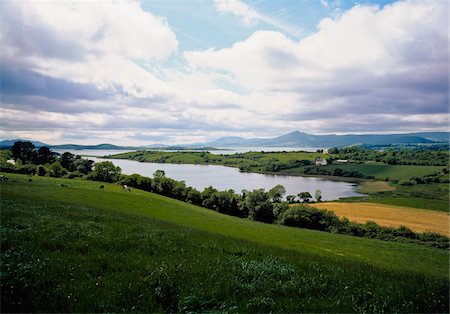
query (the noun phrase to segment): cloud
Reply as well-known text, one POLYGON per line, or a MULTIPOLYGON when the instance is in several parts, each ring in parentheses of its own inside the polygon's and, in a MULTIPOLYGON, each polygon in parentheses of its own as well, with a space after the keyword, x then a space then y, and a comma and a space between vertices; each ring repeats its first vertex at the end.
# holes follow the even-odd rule
POLYGON ((56 79, 70 80, 76 83, 95 85, 99 89, 127 93, 142 97, 152 96, 164 91, 164 83, 142 68, 137 62, 143 62, 163 60, 178 50, 178 43, 176 36, 164 19, 142 10, 137 1, 81 2, 49 2, 1 1, 0 6, 0 45, 5 48, 1 56, 1 62, 22 70, 32 71, 56 79))
POLYGON ((230 13, 235 15, 241 19, 243 24, 248 26, 253 25, 260 21, 262 16, 259 13, 243 2, 239 0, 215 0, 214 3, 216 8, 218 12, 225 13, 230 13))
MULTIPOLYGON (((247 38, 226 48, 179 52, 176 36, 165 19, 142 10, 138 2, 4 2, 0 3, 1 84, 0 137, 24 137, 59 143, 66 139, 86 139, 89 143, 110 142, 125 144, 148 144, 163 139, 168 143, 193 142, 231 135, 254 137, 269 137, 294 130, 320 133, 440 130, 448 130, 449 77, 448 72, 448 42, 446 5, 439 1, 420 2, 404 1, 382 7, 357 5, 338 15, 322 20, 314 33, 297 41, 279 31, 257 31, 247 38), (168 58, 176 58, 177 67, 166 67, 168 58)), ((247 19, 249 23, 266 22, 267 18, 242 2, 232 1, 220 4, 223 10, 247 19), (237 11, 236 2, 246 5, 237 11)))
MULTIPOLYGON (((225 49, 185 52, 184 56, 191 67, 199 70, 224 72, 254 94, 271 96, 272 103, 267 105, 274 112, 281 109, 288 116, 316 120, 325 112, 331 117, 335 118, 347 113, 347 117, 352 123, 365 115, 380 113, 408 115, 448 114, 448 42, 446 4, 441 1, 417 2, 404 1, 383 7, 358 5, 338 16, 324 19, 319 23, 317 32, 299 41, 295 41, 278 32, 258 31, 245 40, 225 49)), ((248 108, 259 108, 259 112, 269 112, 265 101, 247 103, 248 108)), ((374 131, 383 127, 374 125, 374 131)), ((328 120, 332 127, 334 121, 328 120)), ((393 123, 390 129, 396 129, 393 123)))
POLYGON ((168 26, 165 20, 142 10, 137 1, 129 1, 89 2, 85 1, 75 2, 44 2, 2 1, 1 5, 2 33, 2 46, 7 47, 9 51, 17 52, 23 56, 37 56, 53 58, 74 60, 111 53, 134 59, 163 59, 175 51, 178 45, 175 35, 168 26))
POLYGON ((283 22, 269 15, 259 13, 248 5, 240 0, 214 0, 215 7, 218 12, 223 13, 227 13, 232 14, 238 17, 242 22, 246 26, 254 26, 260 22, 266 23, 293 36, 298 37, 302 34, 301 30, 298 28, 283 22))

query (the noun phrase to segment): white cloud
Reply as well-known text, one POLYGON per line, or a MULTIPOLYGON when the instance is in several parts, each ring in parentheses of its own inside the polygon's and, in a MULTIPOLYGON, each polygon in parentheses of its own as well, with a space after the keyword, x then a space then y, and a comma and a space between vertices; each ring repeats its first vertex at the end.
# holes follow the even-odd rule
POLYGON ((243 24, 248 26, 256 24, 261 19, 261 15, 259 13, 243 2, 239 0, 214 0, 215 6, 217 10, 222 13, 229 13, 233 14, 237 16, 242 20, 243 24))
MULTIPOLYGON (((320 22, 317 32, 299 41, 295 41, 278 32, 258 31, 244 41, 236 43, 230 48, 215 50, 184 52, 185 58, 194 69, 225 72, 248 90, 261 95, 271 94, 273 103, 269 105, 273 110, 280 106, 300 117, 333 112, 336 116, 343 111, 361 115, 365 112, 402 112, 406 115, 430 112, 445 112, 448 108, 448 42, 446 4, 441 1, 415 2, 405 1, 386 6, 382 9, 376 6, 356 6, 338 17, 325 19, 320 22)), ((262 102, 254 101, 250 105, 262 112, 262 102)))
POLYGON ((61 1, 50 1, 46 2, 34 1, 2 1, 1 7, 2 29, 2 44, 13 47, 22 55, 37 55, 62 59, 68 59, 72 51, 66 49, 72 46, 77 48, 76 52, 80 54, 78 58, 84 58, 88 56, 100 56, 104 54, 115 54, 134 59, 161 59, 166 57, 177 50, 178 44, 176 37, 165 20, 142 10, 137 1, 81 1, 77 2, 61 1))
POLYGON ((37 1, 3 1, 0 5, 1 26, 0 31, 0 43, 2 47, 7 47, 1 57, 3 63, 14 63, 19 67, 26 68, 56 78, 64 79, 79 83, 91 83, 102 89, 106 89, 114 93, 118 91, 139 97, 151 97, 159 93, 165 93, 166 85, 149 72, 142 69, 136 62, 140 60, 163 60, 178 50, 178 44, 175 34, 164 19, 142 10, 137 1, 82 1, 78 2, 60 1, 41 2, 37 1))
MULTIPOLYGON (((177 52, 177 39, 165 20, 141 9, 138 2, 0 2, 0 43, 3 49, 0 60, 11 79, 8 83, 13 92, 4 97, 0 114, 3 124, 0 136, 17 137, 35 134, 37 139, 55 141, 62 138, 81 138, 89 133, 91 143, 110 142, 139 144, 153 142, 162 136, 167 143, 193 142, 228 135, 255 136, 271 136, 296 129, 312 132, 363 132, 384 130, 401 131, 444 129, 448 126, 448 39, 446 5, 441 1, 418 2, 398 2, 383 8, 359 5, 335 17, 322 20, 315 33, 301 40, 295 40, 278 31, 257 31, 246 39, 227 48, 184 52, 185 64, 179 63, 177 68, 165 69, 160 61, 177 52), (60 87, 65 91, 49 93, 48 87, 60 87), (30 73, 29 80, 20 80, 20 73, 30 73), (17 95, 19 88, 28 92, 17 95), (73 92, 66 97, 62 97, 68 90, 73 92), (12 85, 21 83, 18 90, 12 85)), ((276 25, 241 1, 216 2, 222 10, 239 16, 247 23, 265 22, 276 25)))

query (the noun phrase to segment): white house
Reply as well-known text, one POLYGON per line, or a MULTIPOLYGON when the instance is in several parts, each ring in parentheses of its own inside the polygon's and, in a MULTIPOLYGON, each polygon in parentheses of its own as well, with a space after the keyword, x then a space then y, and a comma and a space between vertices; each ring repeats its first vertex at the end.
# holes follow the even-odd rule
POLYGON ((324 159, 317 157, 315 161, 315 165, 318 166, 323 166, 327 165, 327 161, 328 160, 324 159))

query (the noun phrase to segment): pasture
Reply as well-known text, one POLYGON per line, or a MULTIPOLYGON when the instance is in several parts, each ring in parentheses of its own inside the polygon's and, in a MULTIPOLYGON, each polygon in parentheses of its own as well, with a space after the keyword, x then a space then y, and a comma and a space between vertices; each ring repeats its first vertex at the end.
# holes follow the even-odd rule
POLYGON ((6 174, 10 180, 1 183, 2 199, 1 223, 2 241, 2 311, 100 312, 211 311, 245 312, 448 312, 448 255, 446 251, 412 244, 395 243, 261 223, 233 217, 150 193, 133 189, 126 194, 119 185, 86 181, 34 177, 30 183, 27 176, 6 174))
POLYGON ((324 166, 324 168, 332 171, 337 168, 345 170, 356 171, 363 174, 367 176, 373 176, 379 180, 384 180, 387 178, 390 180, 406 180, 413 176, 424 176, 430 174, 434 172, 438 172, 442 171, 443 167, 441 166, 427 166, 405 165, 392 165, 377 163, 366 163, 362 164, 335 164, 324 166))

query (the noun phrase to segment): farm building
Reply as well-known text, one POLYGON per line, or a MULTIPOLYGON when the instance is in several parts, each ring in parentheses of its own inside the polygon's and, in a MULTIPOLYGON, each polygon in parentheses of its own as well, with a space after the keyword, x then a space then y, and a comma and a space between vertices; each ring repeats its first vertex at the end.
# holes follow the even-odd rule
POLYGON ((320 157, 316 158, 315 163, 316 166, 323 166, 327 165, 327 161, 326 159, 318 158, 320 157))

